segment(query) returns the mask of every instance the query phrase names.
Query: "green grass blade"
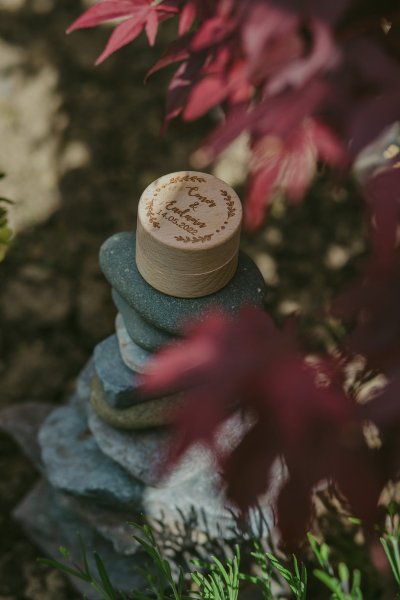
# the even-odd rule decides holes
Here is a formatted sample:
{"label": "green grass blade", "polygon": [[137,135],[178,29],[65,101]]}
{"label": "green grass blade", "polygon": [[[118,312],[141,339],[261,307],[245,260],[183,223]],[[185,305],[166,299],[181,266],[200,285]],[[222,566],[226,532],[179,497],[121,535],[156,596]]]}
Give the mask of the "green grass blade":
{"label": "green grass blade", "polygon": [[344,600],[341,588],[339,583],[337,580],[321,570],[318,569],[313,571],[315,577],[323,583],[326,587],[337,595],[340,600]]}
{"label": "green grass blade", "polygon": [[392,557],[390,548],[389,547],[387,540],[381,536],[380,540],[389,563],[394,577],[398,586],[400,587],[400,575],[396,567],[396,565]]}
{"label": "green grass blade", "polygon": [[394,555],[394,559],[396,566],[396,571],[400,579],[400,561],[399,546],[398,539],[393,536],[391,536],[391,542],[393,550]]}
{"label": "green grass blade", "polygon": [[223,578],[225,582],[225,583],[229,584],[230,580],[229,575],[227,571],[220,560],[217,557],[213,556],[211,558],[214,563],[218,568],[218,572]]}
{"label": "green grass blade", "polygon": [[346,564],[342,562],[340,562],[338,566],[338,568],[339,578],[342,584],[347,585],[349,581],[350,577],[349,569],[348,568]]}
{"label": "green grass blade", "polygon": [[275,569],[282,575],[287,582],[290,578],[291,580],[292,575],[288,569],[284,567],[276,557],[271,553],[266,553],[266,555]]}
{"label": "green grass blade", "polygon": [[294,568],[295,574],[298,580],[301,580],[299,568],[298,561],[295,555],[293,554],[292,556]]}
{"label": "green grass blade", "polygon": [[77,535],[77,536],[80,549],[82,564],[83,562],[83,568],[88,577],[91,577],[90,570],[87,558],[87,555],[83,540],[80,534]]}
{"label": "green grass blade", "polygon": [[90,578],[88,578],[86,574],[79,570],[68,566],[56,560],[44,558],[39,558],[38,561],[41,564],[54,568],[74,577],[76,577],[86,582],[90,582]]}
{"label": "green grass blade", "polygon": [[109,577],[107,573],[103,562],[101,558],[97,552],[94,552],[93,554],[99,576],[105,592],[108,594],[108,598],[111,600],[116,600],[115,591],[111,584]]}

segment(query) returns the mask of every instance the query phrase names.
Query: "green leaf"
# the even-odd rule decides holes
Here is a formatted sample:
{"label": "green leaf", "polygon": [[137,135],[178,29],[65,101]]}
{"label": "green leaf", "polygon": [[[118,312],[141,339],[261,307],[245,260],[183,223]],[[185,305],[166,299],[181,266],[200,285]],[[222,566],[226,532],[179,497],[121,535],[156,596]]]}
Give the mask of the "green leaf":
{"label": "green leaf", "polygon": [[218,559],[214,556],[211,557],[213,561],[218,567],[218,573],[221,574],[225,581],[225,583],[229,585],[231,579],[228,574],[226,570],[219,559]]}
{"label": "green leaf", "polygon": [[295,555],[293,554],[292,556],[295,573],[297,578],[300,580],[300,573],[299,568],[298,561]]}
{"label": "green leaf", "polygon": [[362,525],[362,523],[361,519],[354,517],[348,517],[348,520],[350,524],[357,525]]}
{"label": "green leaf", "polygon": [[90,578],[87,577],[84,573],[77,569],[75,569],[56,560],[43,558],[38,558],[38,562],[44,565],[51,567],[78,578],[86,582],[90,582]]}
{"label": "green leaf", "polygon": [[179,570],[178,585],[177,585],[180,595],[183,595],[185,586],[185,581],[183,569],[180,566]]}
{"label": "green leaf", "polygon": [[341,582],[346,585],[349,581],[350,573],[349,575],[349,570],[346,564],[342,562],[340,562],[338,566],[338,570],[339,576]]}
{"label": "green leaf", "polygon": [[291,574],[289,570],[283,566],[277,558],[271,553],[267,552],[266,555],[276,570],[284,577],[286,581],[291,578]]}
{"label": "green leaf", "polygon": [[399,544],[399,539],[393,536],[390,536],[390,541],[392,546],[393,552],[393,556],[396,566],[396,570],[400,578],[400,561]]}
{"label": "green leaf", "polygon": [[322,559],[325,564],[328,562],[330,551],[329,546],[328,548],[327,544],[323,543],[320,547],[320,551]]}
{"label": "green leaf", "polygon": [[321,566],[324,566],[324,561],[320,552],[319,545],[315,537],[310,533],[308,533],[307,536],[309,543],[314,554],[318,561]]}
{"label": "green leaf", "polygon": [[361,583],[361,574],[360,570],[356,569],[355,569],[353,573],[353,581],[351,590],[351,594],[353,595],[355,599],[362,599],[362,594],[360,589]]}
{"label": "green leaf", "polygon": [[199,587],[202,585],[204,578],[204,576],[200,573],[196,571],[191,573],[191,576],[193,580]]}
{"label": "green leaf", "polygon": [[142,547],[148,555],[156,561],[158,561],[159,556],[154,547],[142,538],[138,536],[132,536]]}
{"label": "green leaf", "polygon": [[301,600],[306,600],[307,592],[308,579],[308,575],[307,570],[304,564],[302,564],[301,569],[301,576],[300,578],[303,585]]}
{"label": "green leaf", "polygon": [[59,553],[65,558],[70,558],[70,552],[67,548],[63,546],[59,546]]}
{"label": "green leaf", "polygon": [[343,597],[342,591],[339,582],[333,577],[322,571],[317,569],[313,571],[315,577],[321,581],[330,590],[338,595],[341,600]]}
{"label": "green leaf", "polygon": [[169,562],[165,559],[162,559],[161,563],[163,571],[166,576],[169,580],[172,580],[172,575],[170,566]]}
{"label": "green leaf", "polygon": [[80,549],[82,563],[83,563],[84,572],[86,573],[88,577],[91,577],[90,571],[88,563],[87,556],[84,544],[82,538],[80,534],[77,534],[78,541]]}
{"label": "green leaf", "polygon": [[94,551],[93,555],[96,563],[97,570],[99,575],[105,592],[107,593],[110,600],[116,600],[115,592],[112,586],[107,573],[104,565],[98,553]]}
{"label": "green leaf", "polygon": [[399,587],[400,587],[400,573],[397,565],[394,556],[392,556],[391,547],[390,549],[387,539],[381,536],[380,540],[389,563],[396,582]]}

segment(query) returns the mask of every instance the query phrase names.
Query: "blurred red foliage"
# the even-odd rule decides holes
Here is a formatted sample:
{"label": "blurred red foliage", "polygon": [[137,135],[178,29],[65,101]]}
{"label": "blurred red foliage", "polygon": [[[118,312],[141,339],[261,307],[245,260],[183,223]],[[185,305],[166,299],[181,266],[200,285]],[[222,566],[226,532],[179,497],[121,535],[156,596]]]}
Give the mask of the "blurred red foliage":
{"label": "blurred red foliage", "polygon": [[[212,446],[217,426],[237,407],[256,415],[256,422],[229,458],[219,456],[229,495],[245,510],[268,486],[269,469],[276,456],[283,455],[290,475],[278,498],[279,525],[287,541],[300,537],[306,528],[313,485],[324,479],[335,480],[356,513],[369,523],[375,518],[378,495],[386,480],[398,477],[400,428],[399,375],[400,341],[400,273],[396,248],[400,203],[400,169],[395,157],[363,179],[362,188],[373,248],[358,281],[333,304],[333,312],[352,325],[351,333],[342,340],[340,362],[324,357],[316,369],[307,365],[294,328],[290,323],[280,332],[264,312],[246,308],[234,321],[216,312],[188,330],[186,343],[164,349],[149,367],[145,387],[164,391],[189,387],[187,405],[178,417],[179,433],[177,456],[198,439]],[[139,35],[143,28],[152,45],[160,21],[177,16],[179,23],[177,38],[148,74],[173,63],[180,63],[168,88],[166,122],[180,115],[187,120],[195,119],[220,104],[226,116],[206,140],[199,155],[206,166],[243,132],[248,134],[251,153],[245,221],[248,230],[260,228],[273,193],[281,189],[290,202],[300,202],[319,169],[337,180],[350,171],[359,152],[400,117],[400,9],[396,0],[311,0],[307,2],[283,0],[101,0],[73,24],[69,31],[122,17],[98,62]],[[365,355],[370,367],[382,369],[389,379],[389,385],[367,405],[359,405],[343,391],[342,368],[356,352]],[[372,420],[380,429],[382,444],[380,450],[369,450],[363,436],[364,420]]]}
{"label": "blurred red foliage", "polygon": [[301,198],[311,181],[319,162],[337,166],[350,165],[356,154],[386,126],[399,117],[400,84],[399,71],[400,45],[398,41],[400,10],[395,0],[382,2],[379,6],[372,0],[343,0],[334,3],[313,1],[301,3],[290,0],[220,0],[216,1],[184,0],[102,0],[86,11],[67,31],[93,26],[116,18],[123,19],[116,27],[98,63],[137,37],[144,28],[151,45],[155,39],[159,22],[179,14],[179,36],[151,72],[174,62],[181,63],[172,79],[167,96],[167,121],[181,114],[185,120],[196,119],[214,106],[222,104],[227,117],[205,143],[202,154],[205,164],[211,161],[244,130],[249,133],[253,158],[250,165],[249,198],[246,208],[246,223],[251,228],[260,227],[271,192],[282,186],[293,198]]}
{"label": "blurred red foliage", "polygon": [[[298,342],[294,325],[291,321],[280,331],[262,310],[247,307],[234,319],[220,313],[211,314],[201,323],[187,327],[186,342],[164,347],[149,363],[144,384],[148,391],[172,392],[178,389],[188,389],[185,407],[177,416],[177,438],[171,462],[178,460],[191,444],[198,442],[206,443],[214,450],[226,483],[226,494],[245,512],[268,487],[270,471],[277,457],[283,457],[288,470],[288,479],[278,496],[278,516],[280,528],[286,542],[292,543],[306,533],[311,506],[311,491],[317,483],[326,479],[335,479],[356,514],[362,517],[365,523],[372,524],[377,514],[377,502],[384,481],[380,473],[377,452],[369,449],[363,436],[364,409],[343,392],[340,366],[332,359],[325,358],[314,365],[307,364]],[[240,409],[255,416],[256,420],[228,457],[218,455],[215,436],[219,427],[234,410]]]}

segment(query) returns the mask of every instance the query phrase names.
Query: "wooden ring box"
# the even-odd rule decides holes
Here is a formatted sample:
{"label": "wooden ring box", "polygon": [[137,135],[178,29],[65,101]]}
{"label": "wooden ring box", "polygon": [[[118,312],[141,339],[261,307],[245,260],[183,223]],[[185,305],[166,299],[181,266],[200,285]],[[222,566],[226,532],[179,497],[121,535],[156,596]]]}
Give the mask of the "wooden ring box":
{"label": "wooden ring box", "polygon": [[236,272],[238,257],[242,211],[240,200],[234,190],[221,180],[209,174],[190,171],[183,171],[166,175],[151,183],[144,191],[139,201],[136,243],[136,261],[139,272],[148,283],[159,291],[172,296],[184,298],[194,298],[209,295],[219,290],[229,282]]}

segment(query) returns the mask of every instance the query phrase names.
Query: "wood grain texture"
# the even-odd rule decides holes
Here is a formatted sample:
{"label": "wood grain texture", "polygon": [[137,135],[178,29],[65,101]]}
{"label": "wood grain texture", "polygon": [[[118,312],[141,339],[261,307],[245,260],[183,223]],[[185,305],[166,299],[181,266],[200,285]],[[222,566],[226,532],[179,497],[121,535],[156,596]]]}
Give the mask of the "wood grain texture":
{"label": "wood grain texture", "polygon": [[242,214],[241,203],[235,191],[221,180],[209,174],[190,171],[183,171],[163,176],[148,186],[142,195],[139,204],[136,243],[136,258],[138,270],[148,283],[157,289],[169,295],[186,298],[205,296],[217,291],[227,284],[236,271]]}

